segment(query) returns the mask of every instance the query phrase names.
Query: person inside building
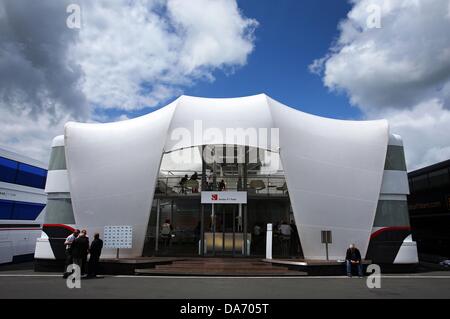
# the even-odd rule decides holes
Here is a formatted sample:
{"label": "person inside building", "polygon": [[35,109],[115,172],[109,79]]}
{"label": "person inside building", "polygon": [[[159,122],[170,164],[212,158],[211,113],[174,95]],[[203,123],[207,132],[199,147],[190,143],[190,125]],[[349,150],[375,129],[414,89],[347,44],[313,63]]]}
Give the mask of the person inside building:
{"label": "person inside building", "polygon": [[211,173],[209,174],[207,174],[206,178],[206,182],[207,186],[206,190],[211,191],[213,190],[213,174]]}
{"label": "person inside building", "polygon": [[283,256],[287,256],[289,251],[291,235],[292,230],[290,225],[285,221],[282,221],[279,226],[279,231],[282,249],[282,254]]}
{"label": "person inside building", "polygon": [[73,263],[72,247],[71,247],[74,240],[78,237],[80,233],[80,229],[76,229],[72,234],[67,237],[64,243],[65,249],[65,258],[66,256],[65,263],[65,270],[63,276],[65,278],[67,278],[69,274],[67,270],[68,266]]}
{"label": "person inside building", "polygon": [[237,191],[242,191],[243,189],[242,180],[241,176],[239,176],[237,182]]}
{"label": "person inside building", "polygon": [[181,187],[181,192],[182,194],[186,194],[186,187],[185,185],[188,180],[188,176],[187,174],[180,180],[179,184]]}
{"label": "person inside building", "polygon": [[224,180],[223,179],[219,182],[218,189],[220,191],[225,191],[226,189],[226,185]]}
{"label": "person inside building", "polygon": [[190,180],[196,182],[194,183],[193,184],[192,189],[192,193],[198,193],[198,176],[197,172],[195,172],[191,175]]}
{"label": "person inside building", "polygon": [[346,267],[347,275],[348,277],[352,277],[352,266],[356,266],[358,270],[358,273],[359,277],[363,277],[363,270],[361,256],[360,251],[356,248],[355,244],[351,244],[347,250],[346,255]]}
{"label": "person inside building", "polygon": [[253,232],[252,239],[251,243],[253,247],[252,249],[255,253],[259,253],[262,240],[263,240],[262,235],[262,227],[261,227],[259,222],[257,222],[253,227]]}
{"label": "person inside building", "polygon": [[194,230],[194,243],[196,244],[200,241],[201,237],[201,221],[199,220]]}
{"label": "person inside building", "polygon": [[164,223],[162,224],[161,229],[161,238],[163,239],[164,243],[164,247],[167,249],[170,245],[170,244],[172,237],[173,227],[171,224],[169,219],[166,219]]}
{"label": "person inside building", "polygon": [[297,257],[299,252],[299,236],[297,227],[294,220],[292,219],[290,224],[291,230],[290,250],[290,257],[293,258]]}
{"label": "person inside building", "polygon": [[91,244],[90,247],[89,251],[90,255],[88,266],[88,277],[93,278],[97,277],[98,270],[98,266],[101,253],[103,246],[103,242],[100,238],[100,237],[99,233],[95,233],[94,238],[94,239]]}
{"label": "person inside building", "polygon": [[78,237],[74,240],[71,246],[73,259],[73,263],[79,266],[81,270],[81,274],[83,275],[85,274],[87,257],[89,250],[89,239],[87,236],[87,231],[83,229],[80,233]]}

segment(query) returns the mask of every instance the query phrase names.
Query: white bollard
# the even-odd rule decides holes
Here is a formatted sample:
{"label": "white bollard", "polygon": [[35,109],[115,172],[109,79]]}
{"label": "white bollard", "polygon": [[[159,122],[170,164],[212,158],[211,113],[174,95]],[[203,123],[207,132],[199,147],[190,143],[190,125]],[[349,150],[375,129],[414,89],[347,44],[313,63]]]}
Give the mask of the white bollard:
{"label": "white bollard", "polygon": [[266,259],[272,259],[272,224],[270,223],[267,224],[266,241]]}

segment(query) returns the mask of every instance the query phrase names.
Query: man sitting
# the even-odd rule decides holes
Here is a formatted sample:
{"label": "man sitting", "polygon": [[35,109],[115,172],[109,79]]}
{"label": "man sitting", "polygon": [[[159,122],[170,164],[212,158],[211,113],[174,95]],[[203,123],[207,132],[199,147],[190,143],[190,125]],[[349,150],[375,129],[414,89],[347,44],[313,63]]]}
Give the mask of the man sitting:
{"label": "man sitting", "polygon": [[347,275],[348,277],[352,277],[352,265],[353,265],[357,266],[358,272],[359,277],[363,277],[363,270],[362,266],[361,255],[359,251],[356,247],[355,244],[351,244],[346,253],[346,267]]}

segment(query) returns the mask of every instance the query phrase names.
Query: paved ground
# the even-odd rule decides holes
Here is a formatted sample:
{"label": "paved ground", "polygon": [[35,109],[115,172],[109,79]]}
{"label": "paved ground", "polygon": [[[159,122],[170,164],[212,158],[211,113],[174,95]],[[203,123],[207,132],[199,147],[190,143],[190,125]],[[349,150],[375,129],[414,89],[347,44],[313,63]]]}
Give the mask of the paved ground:
{"label": "paved ground", "polygon": [[367,289],[366,278],[327,277],[255,278],[247,277],[243,278],[229,277],[158,277],[136,276],[107,276],[102,279],[81,280],[81,289],[68,289],[65,280],[61,278],[60,274],[50,273],[36,273],[23,265],[16,267],[0,267],[0,299],[11,298],[195,298],[253,298],[257,299],[272,298],[346,298],[450,298],[450,272],[437,271],[413,274],[389,275],[381,276],[381,289]]}

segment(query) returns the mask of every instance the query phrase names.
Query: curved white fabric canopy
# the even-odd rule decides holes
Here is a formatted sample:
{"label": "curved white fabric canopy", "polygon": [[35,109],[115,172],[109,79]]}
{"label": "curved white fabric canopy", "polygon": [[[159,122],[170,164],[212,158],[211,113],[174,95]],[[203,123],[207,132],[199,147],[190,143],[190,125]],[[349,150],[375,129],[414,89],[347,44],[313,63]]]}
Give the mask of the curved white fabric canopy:
{"label": "curved white fabric canopy", "polygon": [[353,242],[360,246],[362,255],[366,253],[380,191],[389,134],[387,121],[345,121],[324,118],[304,113],[279,103],[263,94],[248,97],[225,99],[214,99],[182,96],[167,106],[150,114],[127,121],[103,124],[83,124],[70,122],[65,125],[65,139],[67,163],[72,201],[77,225],[88,228],[91,232],[102,231],[104,225],[133,225],[133,249],[124,253],[130,256],[139,256],[142,252],[157,177],[163,152],[200,145],[219,144],[234,144],[258,147],[258,141],[247,139],[243,141],[236,140],[229,130],[279,129],[279,144],[269,140],[267,150],[279,151],[305,258],[324,259],[325,251],[321,241],[321,230],[333,230],[333,243],[330,247],[330,259],[343,258],[347,245]]}

